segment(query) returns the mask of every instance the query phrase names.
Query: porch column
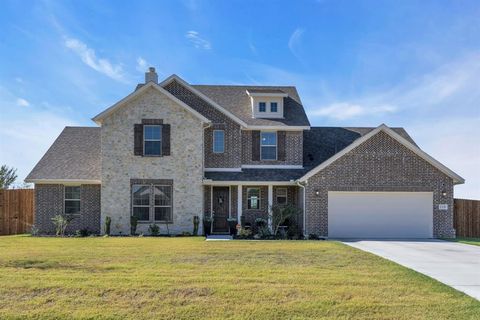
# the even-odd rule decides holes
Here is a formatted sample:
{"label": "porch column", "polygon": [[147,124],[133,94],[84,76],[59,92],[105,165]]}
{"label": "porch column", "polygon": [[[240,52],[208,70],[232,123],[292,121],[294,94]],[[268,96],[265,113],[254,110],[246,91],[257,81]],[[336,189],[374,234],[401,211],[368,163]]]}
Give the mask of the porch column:
{"label": "porch column", "polygon": [[273,197],[273,185],[268,185],[268,226],[271,231],[272,229],[272,215]]}
{"label": "porch column", "polygon": [[242,209],[243,201],[242,196],[243,194],[242,189],[242,185],[238,185],[237,188],[237,212],[238,224],[241,224]]}

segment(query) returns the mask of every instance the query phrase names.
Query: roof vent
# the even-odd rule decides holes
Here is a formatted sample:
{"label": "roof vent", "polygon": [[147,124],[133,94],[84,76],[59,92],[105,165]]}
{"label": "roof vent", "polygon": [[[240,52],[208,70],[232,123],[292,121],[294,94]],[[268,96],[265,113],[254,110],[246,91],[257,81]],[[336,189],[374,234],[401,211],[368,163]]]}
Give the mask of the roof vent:
{"label": "roof vent", "polygon": [[146,84],[149,82],[153,82],[157,84],[158,84],[158,76],[156,72],[154,67],[149,67],[148,73],[147,71],[145,74],[145,82]]}

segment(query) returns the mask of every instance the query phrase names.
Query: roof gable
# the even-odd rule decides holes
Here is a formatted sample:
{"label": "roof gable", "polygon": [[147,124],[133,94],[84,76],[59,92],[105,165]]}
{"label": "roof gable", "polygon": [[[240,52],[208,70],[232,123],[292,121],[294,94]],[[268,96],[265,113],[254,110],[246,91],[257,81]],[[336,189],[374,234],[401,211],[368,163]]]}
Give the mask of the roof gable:
{"label": "roof gable", "polygon": [[343,156],[361,144],[374,136],[381,131],[386,133],[398,142],[432,165],[445,174],[453,179],[454,183],[459,184],[464,183],[464,179],[445,166],[422,150],[411,141],[393,130],[384,124],[383,124],[375,129],[357,139],[352,143],[345,147],[340,151],[306,173],[299,181],[306,181],[306,180],[327,167],[335,161]]}
{"label": "roof gable", "polygon": [[135,98],[145,93],[149,88],[153,88],[173,101],[191,113],[203,122],[210,123],[210,120],[177,98],[169,92],[164,89],[164,88],[153,82],[149,82],[143,86],[130,94],[99,114],[92,118],[93,121],[101,125],[102,121],[107,117],[126,104]]}

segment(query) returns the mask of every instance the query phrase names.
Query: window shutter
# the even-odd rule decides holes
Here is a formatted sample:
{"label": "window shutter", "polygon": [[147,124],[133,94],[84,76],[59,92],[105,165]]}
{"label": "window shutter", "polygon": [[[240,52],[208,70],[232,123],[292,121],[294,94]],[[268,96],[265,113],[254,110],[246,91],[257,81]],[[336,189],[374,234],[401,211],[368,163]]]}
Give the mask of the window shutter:
{"label": "window shutter", "polygon": [[143,125],[141,124],[135,124],[134,127],[134,155],[142,156],[143,154]]}
{"label": "window shutter", "polygon": [[171,144],[170,139],[171,141],[170,135],[171,137],[170,130],[171,132],[170,128],[171,128],[170,124],[163,124],[162,127],[162,156],[169,156],[170,154],[170,150]]}
{"label": "window shutter", "polygon": [[252,136],[252,161],[259,161],[260,159],[260,131],[255,130],[251,132]]}
{"label": "window shutter", "polygon": [[284,131],[278,131],[277,134],[277,149],[278,147],[277,154],[277,160],[280,161],[285,161],[286,153],[286,132]]}

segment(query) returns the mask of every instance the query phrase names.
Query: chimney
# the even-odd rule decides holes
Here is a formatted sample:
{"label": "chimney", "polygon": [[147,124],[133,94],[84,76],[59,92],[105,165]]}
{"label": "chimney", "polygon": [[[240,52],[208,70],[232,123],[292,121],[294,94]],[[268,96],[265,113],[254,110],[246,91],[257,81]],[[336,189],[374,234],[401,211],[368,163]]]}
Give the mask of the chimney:
{"label": "chimney", "polygon": [[149,67],[148,73],[147,71],[145,74],[145,82],[146,84],[149,82],[153,82],[157,84],[158,84],[158,76],[156,72],[154,67]]}

